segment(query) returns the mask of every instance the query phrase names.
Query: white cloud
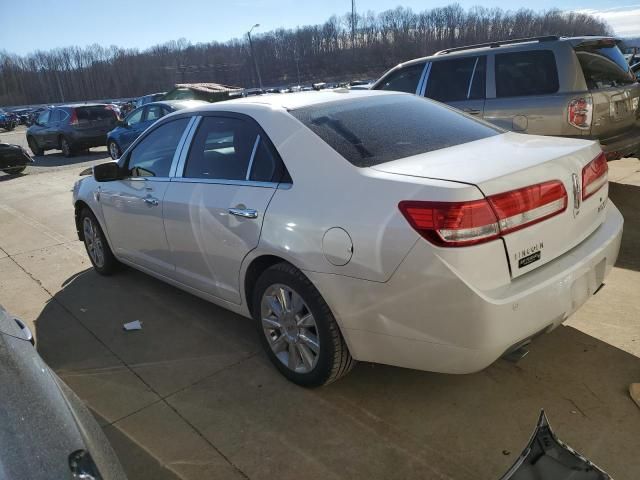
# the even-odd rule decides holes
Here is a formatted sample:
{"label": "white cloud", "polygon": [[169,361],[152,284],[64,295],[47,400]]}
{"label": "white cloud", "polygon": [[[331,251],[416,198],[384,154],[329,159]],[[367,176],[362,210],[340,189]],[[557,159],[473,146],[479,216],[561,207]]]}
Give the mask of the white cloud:
{"label": "white cloud", "polygon": [[625,37],[632,36],[640,36],[640,5],[629,5],[629,6],[600,9],[587,9],[577,10],[577,12],[591,15],[607,22],[613,29],[616,35]]}

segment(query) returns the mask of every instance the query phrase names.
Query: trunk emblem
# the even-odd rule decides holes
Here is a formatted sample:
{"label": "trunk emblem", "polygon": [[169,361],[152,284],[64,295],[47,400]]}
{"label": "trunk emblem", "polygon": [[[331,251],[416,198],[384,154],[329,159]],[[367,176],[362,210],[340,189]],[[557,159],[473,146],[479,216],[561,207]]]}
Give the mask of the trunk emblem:
{"label": "trunk emblem", "polygon": [[574,217],[578,215],[581,202],[581,187],[578,175],[574,173],[572,176],[573,190],[574,212]]}

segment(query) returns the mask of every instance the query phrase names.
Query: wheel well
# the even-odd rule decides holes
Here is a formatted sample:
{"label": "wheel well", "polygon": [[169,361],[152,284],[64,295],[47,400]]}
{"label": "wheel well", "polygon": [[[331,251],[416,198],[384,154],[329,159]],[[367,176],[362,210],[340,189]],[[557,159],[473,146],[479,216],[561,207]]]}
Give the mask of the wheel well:
{"label": "wheel well", "polygon": [[63,133],[62,135],[61,133],[58,137],[58,147],[61,148],[62,146],[62,141],[64,137]]}
{"label": "wheel well", "polygon": [[84,236],[82,227],[80,223],[80,216],[83,209],[86,208],[90,210],[90,208],[88,204],[81,200],[78,200],[75,204],[75,220],[76,228],[79,240],[84,241]]}
{"label": "wheel well", "polygon": [[264,271],[270,267],[278,263],[290,263],[280,257],[272,255],[265,255],[255,258],[247,269],[244,280],[245,294],[248,309],[251,314],[253,314],[252,310],[253,304],[252,306],[253,289],[257,280]]}

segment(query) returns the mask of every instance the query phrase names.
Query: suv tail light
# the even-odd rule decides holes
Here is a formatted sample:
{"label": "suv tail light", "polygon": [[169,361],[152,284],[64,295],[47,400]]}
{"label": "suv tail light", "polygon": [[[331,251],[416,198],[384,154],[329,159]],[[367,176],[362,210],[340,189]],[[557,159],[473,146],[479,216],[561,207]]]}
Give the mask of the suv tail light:
{"label": "suv tail light", "polygon": [[491,196],[481,200],[462,202],[403,201],[399,203],[399,209],[413,228],[425,238],[436,245],[454,247],[467,246],[486,242],[542,221],[565,211],[568,201],[566,190],[561,181],[550,181]]}
{"label": "suv tail light", "polygon": [[608,179],[608,165],[606,156],[604,152],[602,152],[593,160],[582,169],[582,200],[585,200],[595,193],[607,183]]}
{"label": "suv tail light", "polygon": [[568,123],[580,129],[588,129],[591,127],[593,107],[591,97],[580,97],[582,98],[573,99],[568,106]]}
{"label": "suv tail light", "polygon": [[79,124],[78,119],[76,109],[72,109],[71,115],[70,119],[69,124],[74,126]]}

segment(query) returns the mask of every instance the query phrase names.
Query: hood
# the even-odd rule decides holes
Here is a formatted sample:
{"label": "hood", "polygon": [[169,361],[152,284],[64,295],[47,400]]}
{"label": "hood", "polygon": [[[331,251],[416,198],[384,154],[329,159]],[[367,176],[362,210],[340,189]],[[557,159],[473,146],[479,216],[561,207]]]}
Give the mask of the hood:
{"label": "hood", "polygon": [[73,478],[69,460],[71,454],[78,451],[91,452],[88,462],[93,466],[97,465],[103,479],[125,479],[116,458],[97,424],[75,396],[42,360],[31,343],[21,337],[21,332],[10,315],[0,306],[0,383],[2,390],[0,399],[0,479],[28,479],[32,480],[67,479]]}

